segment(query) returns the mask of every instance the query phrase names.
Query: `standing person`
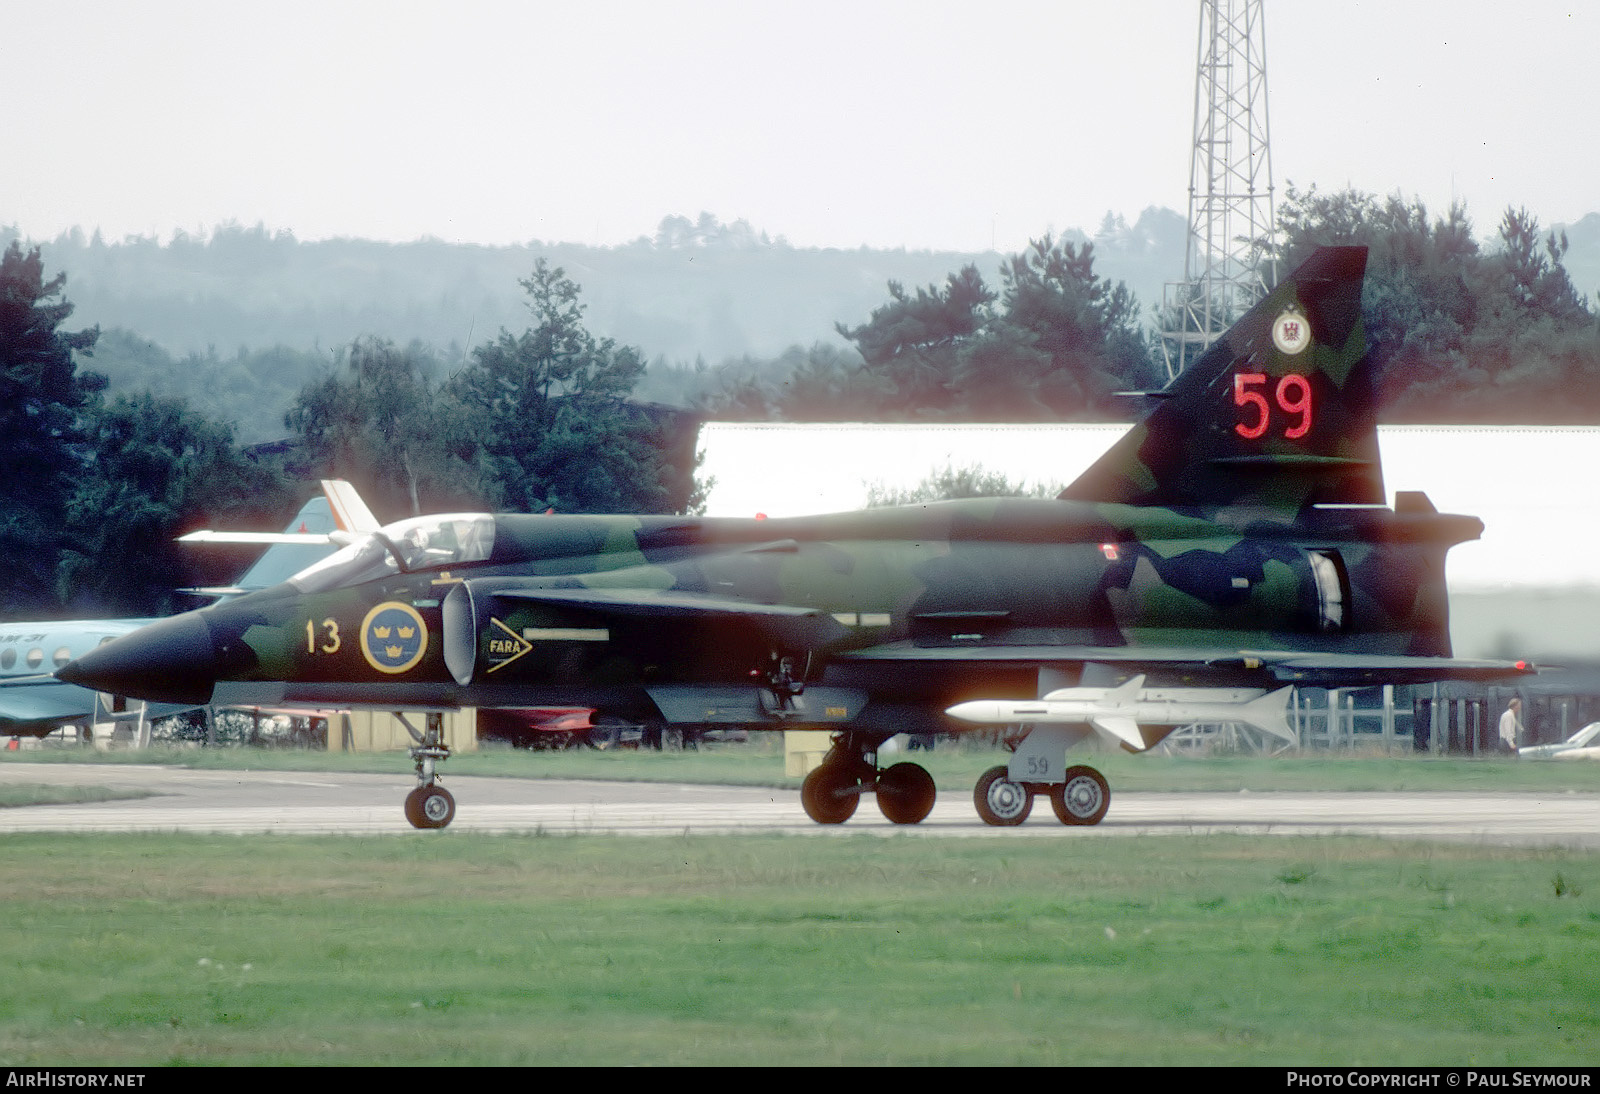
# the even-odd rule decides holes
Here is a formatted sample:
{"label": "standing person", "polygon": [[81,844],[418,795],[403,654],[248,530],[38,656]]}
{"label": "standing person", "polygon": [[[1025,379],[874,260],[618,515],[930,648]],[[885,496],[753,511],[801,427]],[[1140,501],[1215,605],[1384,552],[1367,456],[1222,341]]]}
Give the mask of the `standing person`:
{"label": "standing person", "polygon": [[1521,700],[1517,697],[1512,697],[1506,710],[1501,716],[1499,723],[1499,734],[1502,750],[1516,755],[1521,729],[1520,714]]}

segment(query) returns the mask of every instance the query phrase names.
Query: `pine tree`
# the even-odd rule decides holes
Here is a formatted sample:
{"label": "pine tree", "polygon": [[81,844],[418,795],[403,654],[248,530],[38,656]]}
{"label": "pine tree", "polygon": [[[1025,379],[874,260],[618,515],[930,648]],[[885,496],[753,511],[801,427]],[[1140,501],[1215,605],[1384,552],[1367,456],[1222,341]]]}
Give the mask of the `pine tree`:
{"label": "pine tree", "polygon": [[46,281],[40,249],[23,250],[14,240],[0,257],[0,470],[0,570],[6,577],[0,588],[0,615],[49,612],[60,604],[55,578],[58,557],[65,541],[68,504],[84,460],[81,412],[106,381],[95,373],[78,373],[75,354],[92,350],[99,328],[72,332],[58,330],[74,309],[62,296],[65,275]]}

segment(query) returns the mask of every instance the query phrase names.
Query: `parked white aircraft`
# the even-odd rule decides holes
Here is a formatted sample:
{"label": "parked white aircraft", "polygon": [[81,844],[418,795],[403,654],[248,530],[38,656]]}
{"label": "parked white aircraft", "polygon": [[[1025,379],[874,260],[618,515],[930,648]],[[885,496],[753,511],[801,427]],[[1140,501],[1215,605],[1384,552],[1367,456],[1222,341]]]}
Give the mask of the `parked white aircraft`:
{"label": "parked white aircraft", "polygon": [[1565,741],[1553,744],[1520,747],[1517,752],[1520,759],[1585,759],[1600,760],[1600,722],[1593,722],[1581,728]]}
{"label": "parked white aircraft", "polygon": [[[115,619],[0,623],[0,736],[44,736],[59,728],[140,717],[157,718],[189,709],[186,705],[152,703],[145,706],[58,681],[50,674],[70,661],[103,644],[145,625],[150,619]],[[185,590],[205,595],[225,597],[275,585],[359,535],[376,530],[380,524],[348,481],[324,480],[322,495],[312,498],[282,533],[236,533],[196,532],[182,538],[185,542],[266,544],[268,550],[230,587]]]}

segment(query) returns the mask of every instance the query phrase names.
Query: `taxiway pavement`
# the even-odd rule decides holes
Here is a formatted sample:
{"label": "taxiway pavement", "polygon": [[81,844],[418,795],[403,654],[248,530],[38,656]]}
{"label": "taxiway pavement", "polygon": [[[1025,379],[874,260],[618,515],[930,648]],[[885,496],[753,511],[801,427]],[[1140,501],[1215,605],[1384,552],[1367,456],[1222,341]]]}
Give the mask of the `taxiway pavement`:
{"label": "taxiway pavement", "polygon": [[[794,790],[676,784],[522,779],[463,776],[441,780],[458,801],[452,831],[579,833],[650,835],[781,833],[827,835],[904,833],[940,837],[1031,838],[1103,838],[1137,834],[1366,835],[1413,840],[1465,841],[1513,846],[1600,849],[1600,794],[1505,792],[1345,793],[1341,792],[1161,793],[1114,792],[1109,813],[1095,828],[1062,826],[1044,799],[1037,799],[1030,820],[1016,828],[990,828],[977,818],[969,792],[942,792],[930,817],[917,826],[895,826],[884,819],[869,794],[851,821],[839,826],[817,826],[806,817]],[[0,764],[0,783],[92,785],[152,793],[150,797],[93,803],[20,807],[0,810],[0,831],[178,831],[191,832],[436,835],[411,829],[402,816],[402,801],[415,782],[397,775],[189,770],[158,765],[42,764]]]}

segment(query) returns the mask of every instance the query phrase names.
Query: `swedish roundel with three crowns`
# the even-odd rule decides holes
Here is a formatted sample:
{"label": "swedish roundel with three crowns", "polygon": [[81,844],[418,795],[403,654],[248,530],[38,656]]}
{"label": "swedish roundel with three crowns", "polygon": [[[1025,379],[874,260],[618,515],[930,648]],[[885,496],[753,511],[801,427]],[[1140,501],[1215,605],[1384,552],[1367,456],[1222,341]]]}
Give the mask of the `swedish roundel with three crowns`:
{"label": "swedish roundel with three crowns", "polygon": [[377,605],[366,615],[361,632],[361,649],[368,663],[381,672],[392,674],[402,673],[410,669],[422,658],[427,646],[428,633],[426,625],[419,613],[409,605],[392,601]]}

